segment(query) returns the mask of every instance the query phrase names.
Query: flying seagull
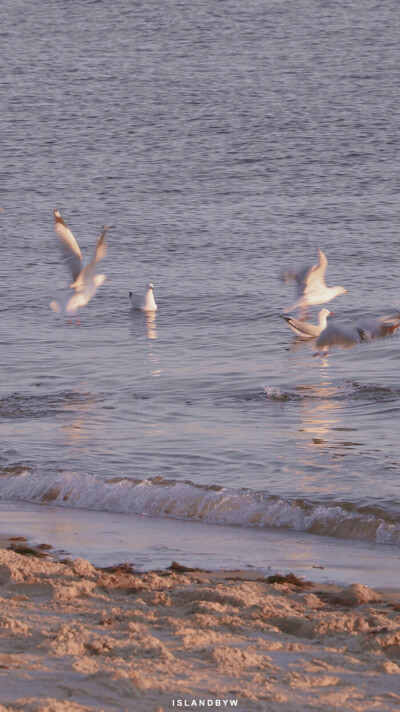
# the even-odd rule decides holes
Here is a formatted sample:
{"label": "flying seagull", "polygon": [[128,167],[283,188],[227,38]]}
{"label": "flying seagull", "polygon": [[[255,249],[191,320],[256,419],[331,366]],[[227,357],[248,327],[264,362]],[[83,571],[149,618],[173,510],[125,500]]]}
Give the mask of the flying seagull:
{"label": "flying seagull", "polygon": [[75,238],[65,222],[62,218],[58,210],[54,210],[55,226],[55,230],[60,240],[63,260],[70,270],[72,277],[70,288],[74,290],[74,294],[70,297],[62,304],[55,302],[51,302],[50,306],[55,312],[71,316],[76,315],[78,309],[86,305],[94,296],[106,278],[106,275],[96,273],[96,264],[105,257],[107,250],[105,239],[106,232],[109,226],[105,226],[97,241],[93,259],[86,267],[83,267],[81,251]]}
{"label": "flying seagull", "polygon": [[317,265],[308,266],[294,269],[283,274],[284,282],[295,281],[297,286],[297,298],[295,302],[284,310],[285,313],[296,309],[306,309],[310,306],[328,303],[337,296],[348,293],[348,290],[340,286],[327,287],[325,280],[325,274],[328,262],[327,258],[321,249],[318,250],[319,260]]}

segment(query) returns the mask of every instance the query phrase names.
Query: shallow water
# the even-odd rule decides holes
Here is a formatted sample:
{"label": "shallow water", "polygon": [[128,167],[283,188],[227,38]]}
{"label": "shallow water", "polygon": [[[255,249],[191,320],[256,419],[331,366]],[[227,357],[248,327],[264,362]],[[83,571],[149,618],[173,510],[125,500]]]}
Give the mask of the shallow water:
{"label": "shallow water", "polygon": [[[345,3],[285,2],[265,5],[261,0],[191,4],[106,2],[42,3],[38,9],[19,0],[8,10],[1,32],[7,60],[2,74],[3,166],[1,265],[3,347],[2,351],[0,497],[14,508],[21,502],[83,510],[150,515],[161,539],[166,536],[165,517],[234,527],[235,537],[226,542],[226,561],[231,566],[233,541],[255,548],[248,529],[300,533],[324,544],[328,537],[337,540],[341,561],[356,543],[372,545],[378,562],[388,547],[395,557],[400,544],[399,341],[396,337],[314,359],[315,345],[296,343],[279,315],[295,294],[278,276],[292,264],[313,263],[321,246],[328,258],[327,284],[343,284],[350,292],[330,305],[346,321],[367,314],[386,314],[398,308],[399,120],[396,98],[399,53],[397,4],[365,2],[362,13]],[[108,256],[102,264],[108,279],[81,316],[81,326],[69,325],[50,311],[49,302],[67,295],[68,275],[60,259],[51,213],[57,207],[76,235],[87,262],[104,223],[110,223]],[[151,279],[160,309],[154,317],[131,311],[128,290],[142,291]],[[149,545],[147,566],[156,561]]]}
{"label": "shallow water", "polygon": [[258,571],[263,574],[294,572],[297,576],[310,581],[349,584],[361,581],[370,586],[388,589],[400,587],[400,575],[397,550],[389,545],[375,544],[279,529],[240,528],[228,525],[222,526],[200,522],[144,516],[64,508],[43,504],[40,508],[30,503],[5,500],[0,502],[1,520],[8,537],[25,536],[31,545],[50,544],[49,557],[86,557],[96,566],[109,566],[118,563],[133,563],[136,571],[152,569],[166,569],[174,560],[186,566],[212,570],[239,570]]}

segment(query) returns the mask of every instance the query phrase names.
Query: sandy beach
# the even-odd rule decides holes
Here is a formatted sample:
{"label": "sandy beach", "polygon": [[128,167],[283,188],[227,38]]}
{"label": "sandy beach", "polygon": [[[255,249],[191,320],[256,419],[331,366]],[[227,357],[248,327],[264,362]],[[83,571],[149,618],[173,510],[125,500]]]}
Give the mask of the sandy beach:
{"label": "sandy beach", "polygon": [[205,572],[175,565],[167,570],[136,573],[129,565],[106,569],[96,568],[84,559],[57,561],[36,549],[37,557],[24,541],[11,541],[4,537],[0,541],[0,586],[1,604],[0,627],[0,712],[21,710],[25,712],[112,711],[164,712],[175,709],[236,709],[248,712],[265,709],[269,712],[293,712],[342,710],[358,712],[399,710],[400,702],[400,594],[398,590],[375,591],[359,583],[344,587],[303,582],[293,576],[271,577],[245,571]]}

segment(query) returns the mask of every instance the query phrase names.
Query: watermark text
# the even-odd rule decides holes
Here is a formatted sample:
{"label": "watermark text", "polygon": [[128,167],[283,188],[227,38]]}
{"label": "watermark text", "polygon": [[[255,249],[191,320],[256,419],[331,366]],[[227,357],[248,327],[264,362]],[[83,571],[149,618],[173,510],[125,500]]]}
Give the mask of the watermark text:
{"label": "watermark text", "polygon": [[189,708],[193,709],[200,708],[223,708],[221,709],[236,708],[238,705],[238,699],[230,699],[218,698],[214,699],[208,698],[185,698],[187,699],[177,698],[172,700],[172,707],[181,708]]}

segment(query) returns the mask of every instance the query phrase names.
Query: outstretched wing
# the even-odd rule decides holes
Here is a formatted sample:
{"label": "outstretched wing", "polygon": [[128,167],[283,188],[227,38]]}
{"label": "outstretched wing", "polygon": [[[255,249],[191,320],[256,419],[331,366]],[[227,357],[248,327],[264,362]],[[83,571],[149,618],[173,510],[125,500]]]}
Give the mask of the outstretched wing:
{"label": "outstretched wing", "polygon": [[309,290],[313,289],[315,285],[325,284],[324,277],[327,265],[327,260],[321,249],[318,250],[319,260],[318,264],[294,268],[282,274],[282,276],[285,282],[296,281],[296,290],[298,299]]}
{"label": "outstretched wing", "polygon": [[325,274],[328,262],[327,258],[321,249],[318,249],[319,261],[318,265],[314,265],[309,271],[305,277],[304,281],[305,285],[304,291],[307,292],[315,290],[317,288],[326,287],[325,280]]}
{"label": "outstretched wing", "polygon": [[384,338],[393,334],[396,330],[400,328],[400,313],[389,315],[377,318],[365,318],[358,321],[356,327],[370,336],[370,340],[378,338]]}
{"label": "outstretched wing", "polygon": [[361,329],[356,328],[344,325],[331,323],[321,333],[317,339],[316,344],[318,348],[324,348],[335,346],[345,348],[349,348],[362,342],[365,338]]}
{"label": "outstretched wing", "polygon": [[72,233],[62,218],[58,210],[54,210],[55,226],[55,230],[61,242],[62,254],[64,262],[66,263],[71,272],[74,281],[76,280],[82,269],[82,257],[80,249],[76,240]]}
{"label": "outstretched wing", "polygon": [[105,226],[97,241],[94,256],[92,260],[79,274],[74,282],[70,286],[77,292],[87,291],[89,285],[94,285],[96,282],[96,263],[105,257],[107,250],[107,246],[105,241],[105,237],[108,226]]}
{"label": "outstretched wing", "polygon": [[105,257],[107,253],[107,244],[105,241],[106,232],[109,227],[108,225],[105,225],[103,230],[97,241],[95,249],[94,257],[93,262],[97,263]]}

